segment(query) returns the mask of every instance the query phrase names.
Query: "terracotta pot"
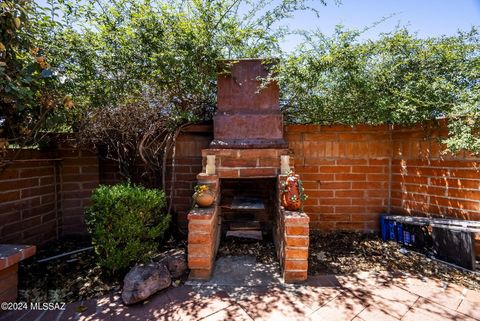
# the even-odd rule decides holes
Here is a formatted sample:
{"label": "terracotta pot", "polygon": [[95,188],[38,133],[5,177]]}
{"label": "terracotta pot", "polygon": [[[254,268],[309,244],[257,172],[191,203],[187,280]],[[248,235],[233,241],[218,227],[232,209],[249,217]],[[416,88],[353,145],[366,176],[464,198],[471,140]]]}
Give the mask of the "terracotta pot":
{"label": "terracotta pot", "polygon": [[205,191],[194,195],[195,200],[196,204],[200,207],[208,207],[212,205],[214,201],[214,197],[212,192],[209,191]]}

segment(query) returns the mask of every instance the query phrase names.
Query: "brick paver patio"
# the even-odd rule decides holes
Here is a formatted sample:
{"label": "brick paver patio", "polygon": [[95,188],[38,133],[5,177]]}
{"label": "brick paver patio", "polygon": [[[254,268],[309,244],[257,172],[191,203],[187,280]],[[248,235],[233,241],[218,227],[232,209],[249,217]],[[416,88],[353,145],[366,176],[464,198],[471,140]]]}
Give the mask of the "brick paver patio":
{"label": "brick paver patio", "polygon": [[[127,307],[122,304],[118,295],[114,295],[84,302],[68,304],[65,311],[19,311],[0,314],[0,321],[81,320],[195,320],[324,320],[384,320],[480,320],[480,293],[457,286],[427,279],[422,280],[414,277],[394,277],[384,274],[378,275],[365,273],[350,277],[342,276],[328,276],[310,277],[307,283],[296,285],[282,285],[243,287],[227,286],[219,287],[205,284],[199,285],[186,285],[159,293],[143,304]],[[83,312],[78,312],[81,305],[87,309]]]}

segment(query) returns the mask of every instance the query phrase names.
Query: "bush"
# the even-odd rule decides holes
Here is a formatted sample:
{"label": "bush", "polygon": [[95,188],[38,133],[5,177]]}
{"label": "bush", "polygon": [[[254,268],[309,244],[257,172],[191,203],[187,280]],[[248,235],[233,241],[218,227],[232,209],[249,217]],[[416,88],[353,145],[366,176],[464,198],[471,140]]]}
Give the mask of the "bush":
{"label": "bush", "polygon": [[158,245],[158,239],[162,237],[170,221],[170,216],[163,211],[166,203],[165,195],[163,191],[132,185],[128,183],[111,186],[101,186],[95,189],[92,194],[92,206],[86,210],[86,222],[88,230],[91,235],[95,251],[98,256],[99,264],[113,272],[127,268],[137,262],[147,261],[149,253],[156,250]]}

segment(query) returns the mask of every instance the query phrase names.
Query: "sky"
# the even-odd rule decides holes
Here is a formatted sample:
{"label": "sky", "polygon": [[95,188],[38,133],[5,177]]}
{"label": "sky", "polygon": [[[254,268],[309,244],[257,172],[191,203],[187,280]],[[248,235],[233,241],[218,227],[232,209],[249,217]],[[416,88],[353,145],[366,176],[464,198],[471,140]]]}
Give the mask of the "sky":
{"label": "sky", "polygon": [[[331,35],[336,25],[341,24],[348,28],[362,29],[375,23],[384,17],[393,16],[363,34],[362,38],[376,38],[380,33],[393,31],[397,25],[406,26],[412,31],[417,32],[420,37],[447,35],[454,35],[458,29],[468,30],[474,25],[480,26],[480,0],[340,0],[341,4],[335,4],[335,0],[327,0],[328,4],[324,6],[317,0],[312,0],[307,3],[317,9],[321,15],[318,19],[312,12],[297,12],[293,18],[287,21],[291,29],[318,29],[327,35]],[[288,36],[281,45],[284,50],[290,51],[296,47],[302,39],[298,36]],[[39,4],[44,5],[47,0],[36,0]]]}
{"label": "sky", "polygon": [[[299,12],[288,22],[291,29],[318,29],[328,35],[332,34],[336,25],[341,24],[348,28],[362,29],[366,26],[370,26],[384,17],[393,16],[365,33],[362,37],[375,39],[380,33],[394,30],[397,25],[407,26],[409,30],[417,32],[419,36],[423,37],[455,34],[457,30],[468,30],[475,25],[480,26],[480,0],[343,0],[337,6],[333,1],[329,1],[326,7],[315,1],[309,2],[319,10],[320,18],[316,18],[312,12]],[[286,50],[292,50],[299,42],[298,37],[290,37],[281,46]]]}

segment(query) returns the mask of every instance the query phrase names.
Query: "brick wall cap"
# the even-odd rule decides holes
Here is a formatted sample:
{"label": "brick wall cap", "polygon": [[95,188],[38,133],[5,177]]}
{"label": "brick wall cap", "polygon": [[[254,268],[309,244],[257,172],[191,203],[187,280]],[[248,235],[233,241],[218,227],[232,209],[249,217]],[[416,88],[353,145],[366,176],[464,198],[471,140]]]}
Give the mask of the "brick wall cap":
{"label": "brick wall cap", "polygon": [[297,211],[290,211],[283,209],[282,210],[285,216],[285,218],[308,218],[308,216],[305,212]]}
{"label": "brick wall cap", "polygon": [[0,270],[5,269],[19,262],[32,256],[36,253],[36,246],[32,245],[26,245],[4,244],[0,244]]}
{"label": "brick wall cap", "polygon": [[188,216],[187,215],[188,220],[206,220],[211,219],[214,215],[216,211],[216,206],[211,206],[213,207],[203,208],[195,208],[189,211]]}
{"label": "brick wall cap", "polygon": [[218,180],[218,175],[211,175],[204,173],[199,173],[197,176],[197,180],[202,181],[214,181]]}

